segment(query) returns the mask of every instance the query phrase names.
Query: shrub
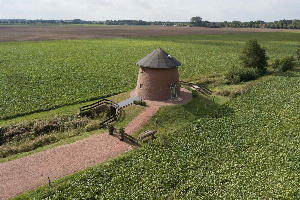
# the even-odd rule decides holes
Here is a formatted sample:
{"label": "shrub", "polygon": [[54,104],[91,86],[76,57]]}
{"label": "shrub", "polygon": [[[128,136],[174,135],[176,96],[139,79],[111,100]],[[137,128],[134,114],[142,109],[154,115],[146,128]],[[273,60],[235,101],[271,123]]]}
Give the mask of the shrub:
{"label": "shrub", "polygon": [[283,72],[288,71],[286,70],[291,70],[293,68],[295,59],[294,58],[293,56],[291,56],[283,58],[280,62],[280,65],[279,70]]}
{"label": "shrub", "polygon": [[36,136],[49,133],[52,131],[57,130],[58,126],[57,124],[45,124],[41,125],[35,126],[33,129],[35,137]]}
{"label": "shrub", "polygon": [[120,128],[119,130],[120,140],[123,141],[124,140],[124,136],[125,132],[124,128]]}
{"label": "shrub", "polygon": [[280,59],[276,59],[274,63],[272,65],[273,70],[274,69],[278,69],[280,65]]}
{"label": "shrub", "polygon": [[254,80],[258,78],[260,73],[259,74],[259,70],[251,68],[233,68],[228,72],[226,73],[225,77],[229,82],[234,84],[238,83],[245,82],[252,80]]}
{"label": "shrub", "polygon": [[63,115],[61,116],[55,116],[51,118],[44,120],[36,120],[25,122],[18,124],[7,125],[3,127],[0,127],[0,157],[6,157],[10,155],[23,152],[32,150],[41,146],[49,144],[57,141],[64,138],[72,137],[69,132],[64,134],[63,132],[72,130],[75,134],[77,132],[79,133],[84,131],[84,127],[89,131],[95,130],[99,128],[99,124],[92,124],[86,125],[91,121],[85,117],[80,118],[76,115]]}
{"label": "shrub", "polygon": [[278,70],[279,71],[284,72],[288,70],[290,70],[296,65],[295,60],[296,59],[292,56],[288,56],[290,57],[286,57],[280,60],[278,59],[276,59],[272,66],[273,68]]}
{"label": "shrub", "polygon": [[266,71],[268,57],[266,56],[265,49],[261,48],[261,47],[256,39],[255,40],[251,40],[248,42],[246,44],[244,48],[240,57],[243,63],[243,66],[247,68],[254,68],[258,70],[261,75],[265,73]]}
{"label": "shrub", "polygon": [[198,92],[196,90],[192,90],[192,97],[195,98],[198,96]]}
{"label": "shrub", "polygon": [[163,135],[160,135],[159,140],[159,142],[162,147],[166,147],[169,141],[167,136],[165,134],[161,134]]}
{"label": "shrub", "polygon": [[146,106],[146,102],[144,101],[135,100],[132,102],[136,105]]}
{"label": "shrub", "polygon": [[108,130],[110,135],[113,135],[114,130],[115,130],[114,126],[110,124],[109,126],[108,124]]}
{"label": "shrub", "polygon": [[218,95],[223,96],[230,96],[231,95],[231,91],[227,89],[223,90],[221,90],[215,93]]}
{"label": "shrub", "polygon": [[294,67],[300,67],[300,60],[296,60],[295,62],[294,60]]}
{"label": "shrub", "polygon": [[98,122],[94,122],[94,123],[87,124],[85,128],[86,131],[89,132],[100,129],[100,126]]}

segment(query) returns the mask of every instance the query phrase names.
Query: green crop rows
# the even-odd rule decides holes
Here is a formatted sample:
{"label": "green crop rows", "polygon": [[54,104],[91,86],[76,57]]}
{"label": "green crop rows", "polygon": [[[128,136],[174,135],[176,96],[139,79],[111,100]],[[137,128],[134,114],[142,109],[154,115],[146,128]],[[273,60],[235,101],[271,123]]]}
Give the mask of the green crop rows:
{"label": "green crop rows", "polygon": [[51,189],[47,186],[21,197],[32,199],[128,199],[298,199],[300,195],[300,182],[299,178],[300,168],[300,122],[300,71],[287,72],[281,76],[274,76],[254,87],[246,94],[238,97],[221,107],[209,116],[200,119],[192,123],[187,127],[168,135],[169,141],[166,146],[162,146],[158,138],[152,145],[146,146],[128,154],[123,157],[99,166],[91,168],[67,178],[64,182],[56,183]]}
{"label": "green crop rows", "polygon": [[234,65],[238,65],[238,57],[245,42],[252,38],[257,38],[266,50],[271,59],[293,54],[300,41],[299,33],[258,33],[252,34],[209,35],[189,36],[156,37],[127,39],[79,40],[59,41],[24,42],[0,43],[0,119],[12,117],[42,110],[52,109],[56,107],[78,103],[130,90],[135,87],[138,69],[135,63],[158,47],[163,48],[183,64],[179,69],[181,78],[187,78],[200,75],[224,72]]}

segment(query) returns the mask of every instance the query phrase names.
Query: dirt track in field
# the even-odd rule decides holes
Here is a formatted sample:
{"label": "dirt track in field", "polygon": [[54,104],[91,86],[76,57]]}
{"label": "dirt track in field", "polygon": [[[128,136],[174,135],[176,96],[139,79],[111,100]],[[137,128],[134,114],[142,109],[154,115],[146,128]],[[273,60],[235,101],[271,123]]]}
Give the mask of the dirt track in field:
{"label": "dirt track in field", "polygon": [[77,26],[73,25],[73,26],[61,25],[63,26],[0,26],[0,42],[21,41],[31,41],[54,40],[79,39],[95,39],[104,38],[127,37],[137,37],[160,36],[188,35],[211,34],[226,34],[235,33],[258,32],[271,32],[288,31],[286,30],[260,29],[242,28],[216,28],[182,27],[174,27],[152,26]]}

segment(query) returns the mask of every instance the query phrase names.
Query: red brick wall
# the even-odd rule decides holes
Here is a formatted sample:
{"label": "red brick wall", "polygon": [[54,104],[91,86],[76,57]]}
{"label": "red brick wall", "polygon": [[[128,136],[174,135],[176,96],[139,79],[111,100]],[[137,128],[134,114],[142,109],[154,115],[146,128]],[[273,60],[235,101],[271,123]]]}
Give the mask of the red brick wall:
{"label": "red brick wall", "polygon": [[[137,84],[137,95],[142,98],[148,100],[166,100],[170,99],[171,94],[170,89],[170,85],[172,84],[176,84],[176,89],[178,98],[180,95],[180,89],[179,78],[178,69],[177,67],[173,68],[162,69],[150,68],[146,68],[140,67],[139,72]],[[141,89],[141,85],[142,83],[142,87]]]}

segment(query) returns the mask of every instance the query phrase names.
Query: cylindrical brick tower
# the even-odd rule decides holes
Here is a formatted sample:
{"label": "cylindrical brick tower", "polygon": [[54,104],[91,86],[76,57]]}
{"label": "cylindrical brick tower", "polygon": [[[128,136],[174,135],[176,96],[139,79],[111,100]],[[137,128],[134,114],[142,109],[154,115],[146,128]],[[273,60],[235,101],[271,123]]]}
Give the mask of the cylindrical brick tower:
{"label": "cylindrical brick tower", "polygon": [[159,100],[157,101],[163,100],[174,99],[180,96],[180,87],[179,80],[178,67],[182,64],[160,48],[157,49],[138,62],[136,64],[140,66],[137,84],[136,91],[136,95],[146,100]]}

